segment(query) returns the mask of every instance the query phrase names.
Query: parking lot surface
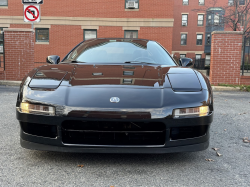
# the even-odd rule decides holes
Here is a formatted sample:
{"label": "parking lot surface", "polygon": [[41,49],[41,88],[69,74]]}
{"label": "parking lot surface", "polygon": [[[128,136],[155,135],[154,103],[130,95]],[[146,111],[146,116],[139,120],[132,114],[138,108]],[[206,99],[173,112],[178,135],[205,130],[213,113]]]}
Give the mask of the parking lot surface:
{"label": "parking lot surface", "polygon": [[[10,87],[0,86],[0,175],[0,186],[89,186],[93,187],[128,186],[191,186],[249,186],[250,182],[250,143],[244,143],[242,138],[246,137],[250,139],[250,92],[214,92],[215,104],[215,110],[214,121],[211,127],[211,137],[209,149],[200,152],[186,153],[164,154],[159,155],[149,154],[144,155],[136,154],[81,154],[33,151],[25,149],[20,146],[19,132],[20,128],[15,115],[15,105],[18,87]],[[219,148],[218,153],[222,154],[220,158],[212,148]],[[211,159],[214,161],[208,161],[205,159]]]}

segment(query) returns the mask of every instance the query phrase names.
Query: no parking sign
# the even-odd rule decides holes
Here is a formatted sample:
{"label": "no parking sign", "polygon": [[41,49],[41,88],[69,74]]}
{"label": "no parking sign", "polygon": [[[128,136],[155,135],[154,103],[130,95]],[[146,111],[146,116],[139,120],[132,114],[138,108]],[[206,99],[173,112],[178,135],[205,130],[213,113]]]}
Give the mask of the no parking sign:
{"label": "no parking sign", "polygon": [[24,5],[24,21],[27,22],[40,22],[41,18],[40,20],[40,6],[38,5]]}

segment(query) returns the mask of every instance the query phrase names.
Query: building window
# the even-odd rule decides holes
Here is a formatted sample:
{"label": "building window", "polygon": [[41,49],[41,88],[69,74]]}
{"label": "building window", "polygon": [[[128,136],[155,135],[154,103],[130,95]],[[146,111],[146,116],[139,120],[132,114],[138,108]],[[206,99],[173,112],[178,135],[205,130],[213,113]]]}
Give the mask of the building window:
{"label": "building window", "polygon": [[8,0],[0,0],[0,6],[8,6]]}
{"label": "building window", "polygon": [[183,5],[188,5],[189,4],[189,0],[183,0]]}
{"label": "building window", "polygon": [[245,5],[245,0],[239,0],[239,5]]}
{"label": "building window", "polygon": [[205,66],[209,66],[210,64],[210,60],[211,56],[210,55],[206,55],[205,60]]}
{"label": "building window", "polygon": [[246,44],[244,45],[249,46],[250,46],[250,37],[249,37],[247,38],[246,39]]}
{"label": "building window", "polygon": [[198,15],[198,26],[203,26],[204,22],[204,15]]}
{"label": "building window", "polygon": [[139,0],[125,0],[125,9],[139,9]]}
{"label": "building window", "polygon": [[234,4],[234,0],[228,0],[228,6],[233,6]]}
{"label": "building window", "polygon": [[209,15],[207,16],[208,20],[208,25],[211,25],[212,23],[212,15]]}
{"label": "building window", "polygon": [[180,58],[185,58],[186,56],[186,54],[180,54]]}
{"label": "building window", "polygon": [[[2,27],[0,27],[0,54],[2,54],[4,50],[3,45],[3,41],[4,43],[3,39],[4,40],[2,32],[4,28]],[[1,60],[0,59],[0,61],[1,61]]]}
{"label": "building window", "polygon": [[186,14],[182,14],[182,26],[187,26],[188,22],[188,15]]}
{"label": "building window", "polygon": [[186,45],[187,43],[187,34],[181,34],[181,45]]}
{"label": "building window", "polygon": [[138,38],[138,31],[127,31],[129,30],[126,31],[125,29],[124,34],[124,38]]}
{"label": "building window", "polygon": [[214,25],[219,25],[220,19],[220,18],[219,14],[215,14],[214,17]]}
{"label": "building window", "polygon": [[211,34],[207,34],[206,46],[207,45],[211,45]]}
{"label": "building window", "polygon": [[244,14],[240,13],[238,15],[238,21],[242,27],[243,25],[244,27]]}
{"label": "building window", "polygon": [[97,30],[93,29],[94,30],[84,30],[84,40],[93,39],[93,38],[97,38]]}
{"label": "building window", "polygon": [[203,34],[197,34],[197,43],[195,44],[199,45],[202,45]]}
{"label": "building window", "polygon": [[195,60],[197,61],[201,60],[202,55],[200,54],[196,54]]}
{"label": "building window", "polygon": [[205,0],[199,0],[199,5],[204,5],[205,4]]}
{"label": "building window", "polygon": [[35,29],[36,33],[36,42],[49,42],[49,29],[47,28],[37,28]]}

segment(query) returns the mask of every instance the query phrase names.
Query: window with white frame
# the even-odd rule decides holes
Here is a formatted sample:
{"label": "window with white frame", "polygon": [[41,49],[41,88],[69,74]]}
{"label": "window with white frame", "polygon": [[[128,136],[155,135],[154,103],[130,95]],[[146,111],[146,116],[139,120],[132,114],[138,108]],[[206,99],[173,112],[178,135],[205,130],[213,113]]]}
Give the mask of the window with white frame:
{"label": "window with white frame", "polygon": [[186,56],[186,54],[180,54],[180,58],[185,58]]}
{"label": "window with white frame", "polygon": [[124,33],[124,38],[138,38],[138,31],[136,30],[133,31],[129,30],[125,30]]}
{"label": "window with white frame", "polygon": [[210,55],[206,55],[205,60],[205,65],[208,66],[210,65],[210,60],[211,56]]}
{"label": "window with white frame", "polygon": [[8,0],[0,0],[0,6],[8,6]]}
{"label": "window with white frame", "polygon": [[234,0],[228,0],[228,6],[233,6],[234,4]]}
{"label": "window with white frame", "polygon": [[198,14],[198,26],[203,26],[204,22],[204,15],[200,14],[199,16]]}
{"label": "window with white frame", "polygon": [[201,60],[202,55],[200,54],[196,54],[196,58],[194,59],[198,60]]}
{"label": "window with white frame", "polygon": [[85,29],[84,32],[84,40],[93,39],[93,38],[97,38],[97,30],[95,29]]}
{"label": "window with white frame", "polygon": [[183,5],[188,5],[189,4],[189,0],[183,0]]}
{"label": "window with white frame", "polygon": [[187,26],[188,24],[188,15],[186,14],[182,14],[182,26]]}
{"label": "window with white frame", "polygon": [[139,9],[139,0],[125,0],[125,9]]}
{"label": "window with white frame", "polygon": [[196,44],[198,45],[202,45],[203,35],[204,34],[197,34],[197,40]]}
{"label": "window with white frame", "polygon": [[215,14],[214,17],[214,25],[219,25],[220,19],[220,18],[219,14]]}
{"label": "window with white frame", "polygon": [[181,45],[187,45],[187,34],[181,34]]}
{"label": "window with white frame", "polygon": [[204,5],[205,4],[205,0],[199,0],[199,5]]}

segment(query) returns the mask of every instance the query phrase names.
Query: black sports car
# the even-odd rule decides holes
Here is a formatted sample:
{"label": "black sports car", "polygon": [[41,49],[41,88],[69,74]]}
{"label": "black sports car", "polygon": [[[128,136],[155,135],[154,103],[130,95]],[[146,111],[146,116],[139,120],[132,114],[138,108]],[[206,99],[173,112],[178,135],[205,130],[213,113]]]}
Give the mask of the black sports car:
{"label": "black sports car", "polygon": [[60,62],[60,57],[54,55],[47,58],[48,64],[32,70],[23,80],[21,84],[16,106],[17,119],[19,120],[21,128],[21,143],[22,147],[30,149],[51,151],[74,152],[120,153],[161,153],[191,151],[198,151],[206,149],[209,144],[209,129],[213,119],[213,98],[210,83],[206,76],[191,68],[193,64],[192,60],[187,58],[182,59],[177,63],[161,45],[154,41],[139,39],[104,39],[87,40],[80,43]]}

